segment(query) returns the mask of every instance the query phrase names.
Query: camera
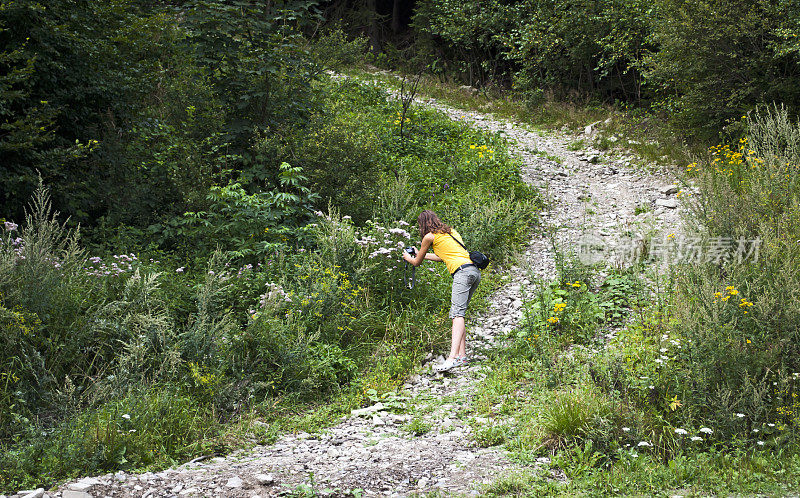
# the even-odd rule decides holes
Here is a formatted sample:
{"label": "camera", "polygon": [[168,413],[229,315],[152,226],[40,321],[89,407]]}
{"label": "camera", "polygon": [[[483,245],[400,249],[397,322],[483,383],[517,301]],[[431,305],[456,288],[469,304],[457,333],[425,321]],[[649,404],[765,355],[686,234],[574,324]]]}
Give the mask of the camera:
{"label": "camera", "polygon": [[410,256],[415,257],[416,255],[416,249],[413,247],[405,247],[404,251],[408,253]]}

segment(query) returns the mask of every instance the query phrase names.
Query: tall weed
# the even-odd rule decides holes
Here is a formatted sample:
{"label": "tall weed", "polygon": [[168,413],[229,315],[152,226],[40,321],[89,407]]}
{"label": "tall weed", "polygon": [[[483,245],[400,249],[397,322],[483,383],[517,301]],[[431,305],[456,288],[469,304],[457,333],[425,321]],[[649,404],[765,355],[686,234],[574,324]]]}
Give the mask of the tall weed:
{"label": "tall weed", "polygon": [[706,421],[721,433],[747,439],[764,424],[776,424],[789,431],[795,425],[792,399],[796,390],[792,375],[800,369],[797,344],[800,337],[800,299],[795,291],[800,285],[800,250],[796,242],[800,237],[800,125],[791,121],[785,108],[771,107],[751,114],[746,121],[747,133],[735,147],[721,146],[712,148],[709,163],[689,165],[687,174],[699,187],[698,195],[689,199],[699,222],[699,229],[712,241],[745,241],[746,257],[735,257],[686,266],[680,273],[676,317],[686,341],[685,357],[678,367],[691,382],[677,383],[687,401],[686,418]]}

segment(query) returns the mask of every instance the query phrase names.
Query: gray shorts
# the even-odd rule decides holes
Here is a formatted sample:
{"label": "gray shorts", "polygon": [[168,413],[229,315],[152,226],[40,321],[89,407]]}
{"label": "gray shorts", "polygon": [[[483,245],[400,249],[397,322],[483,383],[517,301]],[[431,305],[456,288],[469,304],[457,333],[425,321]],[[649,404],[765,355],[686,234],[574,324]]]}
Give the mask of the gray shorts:
{"label": "gray shorts", "polygon": [[452,293],[451,298],[451,307],[449,317],[452,319],[456,317],[464,317],[469,302],[481,279],[481,270],[474,266],[470,266],[457,271],[453,277]]}

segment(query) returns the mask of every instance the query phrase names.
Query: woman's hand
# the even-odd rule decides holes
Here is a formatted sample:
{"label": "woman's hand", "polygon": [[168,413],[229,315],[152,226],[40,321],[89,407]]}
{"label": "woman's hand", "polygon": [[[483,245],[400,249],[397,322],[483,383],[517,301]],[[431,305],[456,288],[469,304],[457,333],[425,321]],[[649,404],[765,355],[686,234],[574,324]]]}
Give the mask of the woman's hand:
{"label": "woman's hand", "polygon": [[[433,243],[434,239],[434,235],[432,233],[428,233],[423,237],[420,248],[416,253],[415,257],[411,257],[409,254],[404,251],[403,254],[403,259],[416,267],[420,265],[426,257],[426,255],[431,247]],[[427,259],[432,259],[434,258],[428,257]],[[435,256],[431,254],[430,256]]]}

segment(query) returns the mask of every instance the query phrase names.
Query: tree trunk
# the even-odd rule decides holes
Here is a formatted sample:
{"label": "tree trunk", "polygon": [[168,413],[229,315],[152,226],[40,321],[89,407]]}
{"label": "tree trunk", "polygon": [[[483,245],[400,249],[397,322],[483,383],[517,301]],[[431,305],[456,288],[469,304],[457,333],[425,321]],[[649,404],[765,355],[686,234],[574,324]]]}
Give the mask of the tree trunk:
{"label": "tree trunk", "polygon": [[391,26],[392,31],[395,35],[399,33],[401,25],[400,24],[400,0],[393,0],[393,6]]}
{"label": "tree trunk", "polygon": [[367,15],[369,16],[368,23],[368,33],[371,45],[372,52],[376,54],[381,53],[381,46],[379,34],[378,17],[378,13],[376,7],[376,0],[366,0]]}

